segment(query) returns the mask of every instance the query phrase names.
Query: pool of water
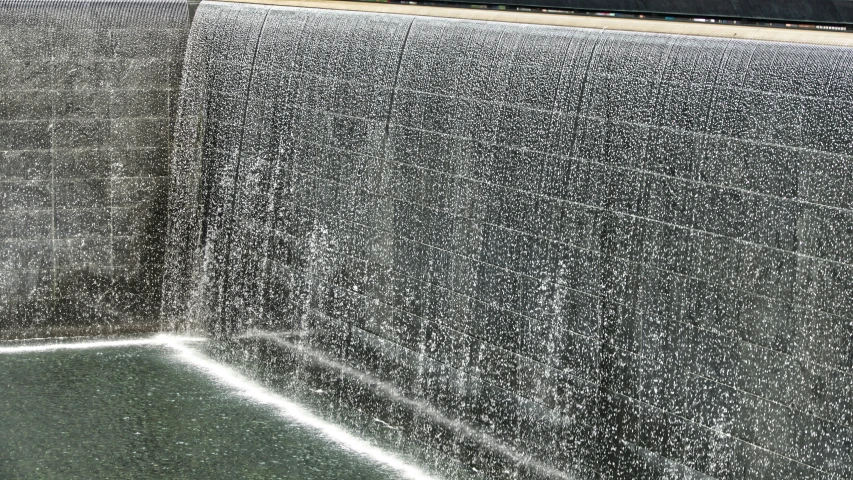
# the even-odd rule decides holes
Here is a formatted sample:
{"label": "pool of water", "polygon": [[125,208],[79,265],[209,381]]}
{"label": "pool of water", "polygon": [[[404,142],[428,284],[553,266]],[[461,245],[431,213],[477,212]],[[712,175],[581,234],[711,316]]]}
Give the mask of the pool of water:
{"label": "pool of water", "polygon": [[191,343],[176,344],[132,341],[79,348],[74,344],[51,350],[0,345],[0,479],[154,478],[213,479],[391,479],[420,477],[418,469],[325,422],[297,406],[205,358]]}

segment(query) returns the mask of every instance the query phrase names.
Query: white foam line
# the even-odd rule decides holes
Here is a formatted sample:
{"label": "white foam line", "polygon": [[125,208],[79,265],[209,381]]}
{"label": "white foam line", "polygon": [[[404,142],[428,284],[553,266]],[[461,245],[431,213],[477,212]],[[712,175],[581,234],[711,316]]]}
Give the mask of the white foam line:
{"label": "white foam line", "polygon": [[[204,338],[192,337],[184,337],[159,335],[155,337],[136,339],[112,340],[83,342],[63,343],[56,343],[37,345],[20,345],[8,347],[0,347],[0,354],[17,354],[22,353],[45,352],[60,350],[77,350],[139,346],[164,345],[172,346],[173,344],[182,342],[187,343],[204,341]],[[169,339],[168,343],[165,339]]]}
{"label": "white foam line", "polygon": [[[467,437],[475,440],[520,464],[526,464],[536,469],[546,478],[566,480],[572,480],[576,478],[540,462],[520,454],[504,443],[487,434],[479,432],[467,424],[449,418],[426,402],[409,398],[395,387],[370,374],[363,372],[333,360],[322,353],[307,347],[301,346],[286,340],[279,334],[261,331],[249,331],[241,338],[262,338],[292,350],[298,350],[305,353],[313,360],[329,369],[336,370],[352,378],[357,378],[362,382],[375,388],[380,391],[386,396],[398,402],[405,404],[430,417],[432,421],[454,430]],[[287,332],[287,336],[296,336],[300,332]],[[391,428],[397,428],[377,419],[375,420]]]}
{"label": "white foam line", "polygon": [[195,367],[234,391],[240,396],[259,404],[271,406],[282,416],[320,432],[324,437],[341,446],[388,467],[411,479],[430,480],[435,479],[419,468],[405,462],[396,456],[349,433],[340,427],[324,421],[301,406],[288,400],[256,383],[229,367],[221,364],[188,347],[173,337],[160,337],[163,343],[174,349],[179,355],[180,360]]}

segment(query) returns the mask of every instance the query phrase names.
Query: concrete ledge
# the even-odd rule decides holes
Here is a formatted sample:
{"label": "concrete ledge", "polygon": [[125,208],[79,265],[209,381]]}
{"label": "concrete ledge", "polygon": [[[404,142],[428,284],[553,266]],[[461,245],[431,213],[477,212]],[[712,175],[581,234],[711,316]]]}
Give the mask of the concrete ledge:
{"label": "concrete ledge", "polygon": [[724,38],[848,47],[853,47],[853,35],[845,32],[827,32],[727,25],[661,21],[604,17],[517,12],[467,8],[438,7],[337,0],[219,0],[224,2],[355,11],[377,13],[399,14],[500,22],[626,31]]}

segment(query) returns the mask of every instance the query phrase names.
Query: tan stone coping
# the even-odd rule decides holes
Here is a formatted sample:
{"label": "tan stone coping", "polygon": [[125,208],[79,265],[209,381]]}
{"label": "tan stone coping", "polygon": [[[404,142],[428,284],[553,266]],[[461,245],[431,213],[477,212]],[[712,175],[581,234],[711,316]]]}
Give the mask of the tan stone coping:
{"label": "tan stone coping", "polygon": [[227,2],[368,12],[476,20],[596,29],[602,29],[724,38],[729,38],[835,46],[853,47],[853,33],[718,24],[708,23],[619,18],[599,16],[524,12],[488,9],[426,6],[340,0],[217,0]]}

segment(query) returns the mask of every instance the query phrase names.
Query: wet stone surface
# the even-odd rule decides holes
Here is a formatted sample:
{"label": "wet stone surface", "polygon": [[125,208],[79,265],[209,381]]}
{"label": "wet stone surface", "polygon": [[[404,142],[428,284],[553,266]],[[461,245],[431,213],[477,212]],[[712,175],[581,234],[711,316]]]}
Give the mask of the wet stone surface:
{"label": "wet stone surface", "polygon": [[176,0],[112,2],[70,0],[59,2],[0,2],[0,331],[59,328],[152,321],[159,310],[170,144],[170,120],[174,113],[187,28],[187,4]]}

